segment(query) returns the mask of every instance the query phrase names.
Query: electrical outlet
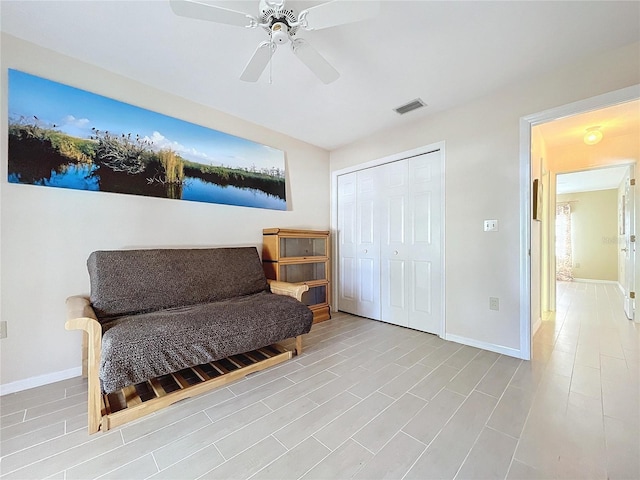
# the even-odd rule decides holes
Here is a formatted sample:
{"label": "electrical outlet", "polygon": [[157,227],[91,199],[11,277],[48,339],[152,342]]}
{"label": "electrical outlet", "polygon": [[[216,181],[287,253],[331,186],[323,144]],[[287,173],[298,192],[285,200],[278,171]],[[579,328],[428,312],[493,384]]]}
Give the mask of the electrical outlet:
{"label": "electrical outlet", "polygon": [[0,339],[8,338],[7,337],[7,321],[0,321]]}
{"label": "electrical outlet", "polygon": [[489,306],[490,310],[493,310],[498,311],[499,309],[499,298],[495,297],[489,297]]}

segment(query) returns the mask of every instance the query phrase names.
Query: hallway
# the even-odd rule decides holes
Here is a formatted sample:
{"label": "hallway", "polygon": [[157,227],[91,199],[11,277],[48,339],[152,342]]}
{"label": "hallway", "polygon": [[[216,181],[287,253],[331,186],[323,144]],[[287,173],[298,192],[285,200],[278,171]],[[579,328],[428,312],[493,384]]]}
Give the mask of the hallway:
{"label": "hallway", "polygon": [[[520,461],[540,471],[528,471],[532,477],[538,477],[542,472],[561,478],[640,478],[639,377],[640,324],[628,321],[623,310],[623,297],[617,286],[610,284],[558,282],[557,313],[548,320],[544,321],[535,336],[530,374],[541,379],[515,454],[514,464]],[[528,469],[523,465],[522,478],[526,478]]]}

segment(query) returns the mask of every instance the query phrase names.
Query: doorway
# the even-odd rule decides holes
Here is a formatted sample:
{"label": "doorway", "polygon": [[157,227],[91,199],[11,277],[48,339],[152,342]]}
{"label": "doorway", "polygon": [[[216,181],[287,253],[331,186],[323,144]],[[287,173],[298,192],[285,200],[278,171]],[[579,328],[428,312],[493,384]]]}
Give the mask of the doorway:
{"label": "doorway", "polygon": [[[551,260],[556,266],[555,276],[549,276],[548,280],[551,289],[557,290],[556,280],[561,281],[589,283],[607,283],[619,287],[625,298],[624,304],[628,319],[633,319],[635,306],[633,299],[635,245],[631,240],[634,229],[634,201],[631,183],[635,165],[616,165],[595,169],[591,169],[568,173],[558,173],[556,177],[555,220],[551,219],[549,240],[541,239],[554,246],[555,258]],[[546,311],[553,312],[555,305],[548,305]],[[542,306],[544,317],[544,298]]]}
{"label": "doorway", "polygon": [[[595,114],[600,110],[638,100],[640,96],[640,85],[623,89],[521,118],[521,239],[521,281],[520,285],[521,297],[520,326],[522,358],[530,359],[532,337],[540,323],[543,312],[543,300],[545,309],[555,309],[555,289],[543,279],[555,278],[555,244],[550,242],[555,224],[555,195],[557,168],[551,161],[554,153],[549,151],[554,148],[559,149],[560,145],[550,148],[540,133],[540,126],[582,115]],[[598,161],[592,154],[596,149],[574,155],[584,161],[582,165],[574,164],[573,171],[585,170],[614,164],[627,165],[637,160],[639,154],[626,155],[616,151]],[[617,126],[618,119],[605,128],[601,125],[591,123],[568,129],[557,136],[558,141],[567,143],[571,137],[583,140],[587,128],[600,125],[603,138],[610,140],[616,136],[605,133],[610,126]],[[535,179],[542,186],[540,220],[532,220],[532,184]],[[634,139],[637,151],[637,124]],[[634,201],[637,208],[638,197]],[[637,117],[638,109],[634,111]],[[604,140],[600,147],[605,145]]]}

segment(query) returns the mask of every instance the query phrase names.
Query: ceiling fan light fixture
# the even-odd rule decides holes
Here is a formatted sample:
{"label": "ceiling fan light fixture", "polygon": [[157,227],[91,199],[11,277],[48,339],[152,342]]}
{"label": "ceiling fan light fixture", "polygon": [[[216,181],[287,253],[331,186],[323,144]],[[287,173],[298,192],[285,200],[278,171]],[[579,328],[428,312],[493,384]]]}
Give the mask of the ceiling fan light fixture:
{"label": "ceiling fan light fixture", "polygon": [[583,138],[584,143],[588,145],[594,145],[598,143],[602,140],[603,136],[602,132],[600,130],[601,126],[595,126],[586,129],[586,132]]}
{"label": "ceiling fan light fixture", "polygon": [[272,25],[271,30],[272,41],[277,44],[284,44],[288,42],[289,38],[288,28],[283,22],[277,22]]}

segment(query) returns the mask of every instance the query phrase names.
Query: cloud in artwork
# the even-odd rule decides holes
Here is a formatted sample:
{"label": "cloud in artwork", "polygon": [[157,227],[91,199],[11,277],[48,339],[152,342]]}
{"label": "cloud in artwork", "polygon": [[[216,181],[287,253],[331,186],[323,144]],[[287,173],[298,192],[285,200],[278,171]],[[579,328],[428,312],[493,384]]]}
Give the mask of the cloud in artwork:
{"label": "cloud in artwork", "polygon": [[176,141],[173,141],[167,138],[158,131],[154,131],[151,136],[145,136],[143,139],[151,144],[156,150],[166,149],[170,149],[179,154],[192,160],[203,161],[209,164],[219,164],[219,162],[205,153],[193,148],[187,147]]}
{"label": "cloud in artwork", "polygon": [[86,118],[76,118],[76,117],[72,115],[68,115],[63,118],[63,120],[64,124],[80,128],[83,128],[87,126],[90,122],[90,120]]}

